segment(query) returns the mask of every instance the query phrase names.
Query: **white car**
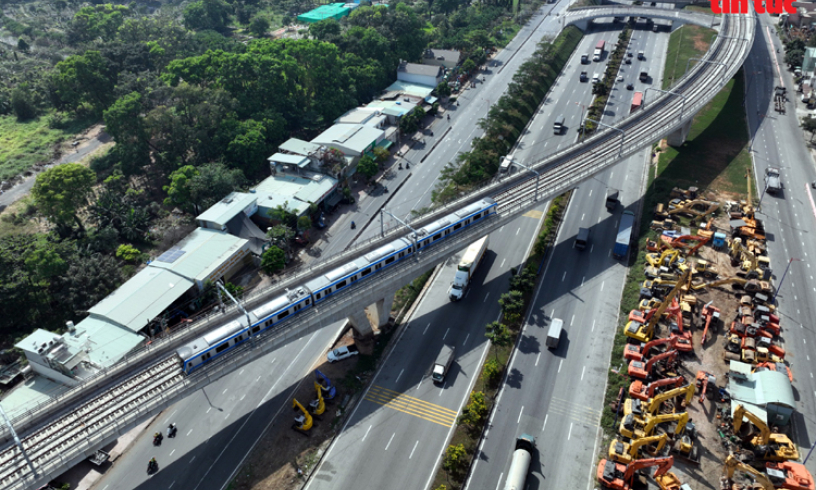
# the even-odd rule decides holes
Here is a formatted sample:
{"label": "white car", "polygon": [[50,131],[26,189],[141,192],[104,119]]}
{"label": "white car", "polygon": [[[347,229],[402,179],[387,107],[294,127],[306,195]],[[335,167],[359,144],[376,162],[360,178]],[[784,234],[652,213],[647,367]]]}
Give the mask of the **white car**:
{"label": "white car", "polygon": [[348,346],[340,347],[331,351],[327,355],[327,359],[329,363],[333,363],[342,360],[359,354],[359,351],[357,347],[353,345]]}

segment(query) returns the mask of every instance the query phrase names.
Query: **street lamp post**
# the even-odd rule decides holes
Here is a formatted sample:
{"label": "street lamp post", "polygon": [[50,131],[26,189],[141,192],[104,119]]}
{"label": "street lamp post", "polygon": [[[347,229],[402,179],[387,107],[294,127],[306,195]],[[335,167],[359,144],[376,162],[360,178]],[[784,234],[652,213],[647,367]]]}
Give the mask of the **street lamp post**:
{"label": "street lamp post", "polygon": [[[682,120],[683,113],[686,100],[686,96],[683,94],[667,90],[663,90],[651,87],[647,87],[644,93],[644,97],[648,90],[652,90],[673,95],[678,96],[682,98],[680,115],[679,114],[679,119]],[[644,105],[645,107],[645,100]]]}
{"label": "street lamp post", "polygon": [[815,447],[816,449],[816,440],[815,440],[802,464],[805,465],[808,459],[811,455],[814,449]]}
{"label": "street lamp post", "polygon": [[575,102],[575,104],[581,107],[581,120],[580,124],[582,125],[582,129],[581,134],[579,138],[579,142],[583,139],[586,132],[586,128],[584,127],[583,126],[585,121],[584,116],[584,112],[586,109],[586,105],[578,102]]}
{"label": "street lamp post", "polygon": [[535,174],[536,176],[536,185],[534,195],[534,201],[537,201],[537,197],[539,186],[540,173],[535,170],[531,167],[523,164],[514,160],[511,156],[508,156],[503,157],[511,163],[519,166]]}
{"label": "street lamp post", "polygon": [[618,156],[620,157],[622,153],[623,144],[625,139],[625,131],[616,127],[608,125],[597,120],[587,117],[587,120],[592,121],[600,125],[613,130],[620,132],[622,136]]}
{"label": "street lamp post", "polygon": [[793,261],[803,261],[800,259],[794,258],[790,258],[789,262],[782,277],[780,281],[780,283],[775,292],[772,300],[772,304],[776,304],[776,298],[783,285],[785,278],[788,272]]}
{"label": "street lamp post", "polygon": [[761,210],[761,208],[762,200],[763,200],[768,188],[768,181],[766,181],[766,184],[760,197],[760,199],[757,205],[757,210]]}

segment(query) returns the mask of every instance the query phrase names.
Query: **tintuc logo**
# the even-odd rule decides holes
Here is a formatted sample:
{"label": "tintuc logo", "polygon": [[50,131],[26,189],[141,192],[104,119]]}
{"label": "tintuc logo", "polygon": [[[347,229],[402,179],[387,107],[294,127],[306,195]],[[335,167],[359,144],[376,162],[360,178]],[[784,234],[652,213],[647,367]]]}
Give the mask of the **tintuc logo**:
{"label": "tintuc logo", "polygon": [[[766,13],[766,2],[767,4],[767,12],[773,14],[781,14],[783,10],[789,14],[797,14],[797,10],[792,4],[794,0],[753,0],[755,11],[760,14]],[[711,9],[714,14],[748,14],[748,0],[711,0]]]}

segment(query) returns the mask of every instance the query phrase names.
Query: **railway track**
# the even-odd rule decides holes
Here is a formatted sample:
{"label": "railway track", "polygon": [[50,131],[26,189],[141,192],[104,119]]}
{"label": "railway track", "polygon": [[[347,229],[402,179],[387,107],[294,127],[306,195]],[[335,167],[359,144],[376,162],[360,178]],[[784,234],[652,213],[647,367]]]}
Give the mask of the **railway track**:
{"label": "railway track", "polygon": [[[755,22],[753,15],[725,15],[720,34],[704,60],[672,90],[676,95],[663,95],[637,113],[621,121],[618,128],[626,132],[625,137],[612,130],[600,132],[581,143],[533,164],[533,168],[540,173],[539,194],[550,196],[565,186],[571,186],[672,132],[709,101],[736,72],[750,48]],[[169,356],[78,407],[66,415],[29,433],[21,441],[29,459],[41,474],[48,474],[49,468],[55,468],[79,453],[77,449],[97,431],[111,426],[116,420],[184,382],[178,358]],[[18,446],[12,445],[0,451],[0,488],[15,489],[32,486],[37,482]],[[536,179],[532,177],[500,190],[485,189],[499,204],[499,211],[515,207],[535,193]],[[684,104],[673,103],[678,96],[684,98]],[[727,65],[730,60],[739,60],[737,64]]]}

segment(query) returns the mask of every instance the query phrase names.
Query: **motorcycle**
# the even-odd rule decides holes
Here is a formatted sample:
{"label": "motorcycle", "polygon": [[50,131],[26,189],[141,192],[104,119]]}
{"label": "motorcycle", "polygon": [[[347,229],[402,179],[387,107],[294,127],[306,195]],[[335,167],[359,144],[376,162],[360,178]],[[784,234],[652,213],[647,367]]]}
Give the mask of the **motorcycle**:
{"label": "motorcycle", "polygon": [[176,436],[177,430],[176,426],[172,423],[168,428],[167,430],[167,434],[168,438],[173,438]]}
{"label": "motorcycle", "polygon": [[356,229],[356,225],[354,221],[352,221],[351,224],[351,229]]}
{"label": "motorcycle", "polygon": [[163,439],[163,437],[161,433],[158,433],[154,435],[153,443],[155,447],[161,445],[161,443]]}
{"label": "motorcycle", "polygon": [[[410,163],[406,163],[406,169],[410,169]],[[814,188],[816,188],[815,186]]]}
{"label": "motorcycle", "polygon": [[450,116],[448,113],[447,118],[448,122],[450,120]]}
{"label": "motorcycle", "polygon": [[156,461],[155,460],[151,460],[150,462],[149,460],[147,471],[148,475],[152,475],[158,471],[158,465]]}
{"label": "motorcycle", "polygon": [[399,170],[403,170],[401,169],[403,168],[401,163],[399,163],[398,168]]}

